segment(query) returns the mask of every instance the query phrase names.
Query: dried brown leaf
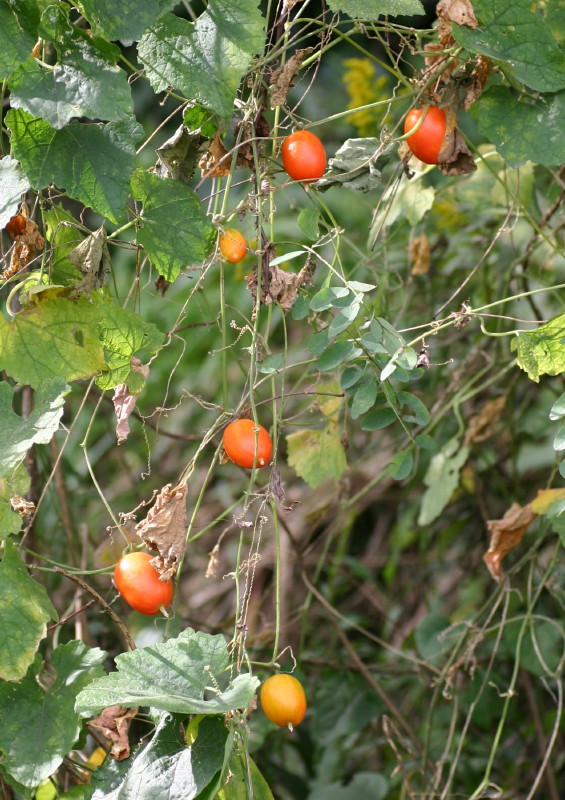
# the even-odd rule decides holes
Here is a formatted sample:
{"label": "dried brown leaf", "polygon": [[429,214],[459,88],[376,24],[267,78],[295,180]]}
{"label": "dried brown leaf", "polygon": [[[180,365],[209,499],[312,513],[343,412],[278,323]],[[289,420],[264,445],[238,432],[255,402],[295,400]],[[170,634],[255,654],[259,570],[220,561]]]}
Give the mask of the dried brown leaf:
{"label": "dried brown leaf", "polygon": [[475,29],[479,26],[475,15],[474,10],[469,0],[440,0],[436,7],[436,12],[438,19],[441,19],[448,23],[454,23],[460,25],[464,25]]}
{"label": "dried brown leaf", "polygon": [[521,542],[525,533],[535,516],[529,504],[523,507],[517,503],[513,503],[500,520],[487,520],[487,527],[490,533],[490,541],[489,548],[483,558],[492,577],[499,583],[503,576],[501,563],[506,554]]}
{"label": "dried brown leaf", "polygon": [[410,243],[409,252],[411,263],[411,275],[422,275],[428,273],[430,266],[430,245],[428,237],[424,234],[413,238]]}
{"label": "dried brown leaf", "polygon": [[155,503],[148,513],[145,519],[136,525],[135,532],[150,548],[159,554],[150,562],[160,574],[161,580],[170,580],[184,551],[187,525],[186,500],[187,488],[186,483],[181,483],[171,490],[171,484],[165,485],[158,494]]}
{"label": "dried brown leaf", "polygon": [[444,140],[438,156],[438,167],[445,175],[458,175],[467,174],[476,171],[477,167],[469,150],[457,128],[457,115],[451,108],[444,108],[446,115],[446,132]]}
{"label": "dried brown leaf", "polygon": [[270,96],[270,105],[271,109],[284,105],[287,95],[289,89],[294,85],[294,81],[304,58],[313,51],[314,48],[310,47],[296,51],[288,60],[284,65],[274,70],[271,75],[270,80],[271,89]]}
{"label": "dried brown leaf", "polygon": [[36,255],[36,251],[42,250],[44,246],[44,239],[39,232],[37,224],[29,218],[26,205],[22,204],[21,211],[9,221],[7,228],[10,235],[14,240],[14,244],[11,254],[10,265],[5,269],[0,278],[6,280],[29,265]]}
{"label": "dried brown leaf", "polygon": [[202,172],[202,178],[218,177],[222,177],[229,174],[231,166],[231,157],[228,152],[223,143],[219,132],[217,132],[212,140],[206,153],[199,160],[198,165]]}
{"label": "dried brown leaf", "polygon": [[483,442],[492,436],[494,431],[494,427],[500,418],[505,408],[506,398],[501,396],[485,403],[481,410],[469,420],[465,437],[465,446],[475,442]]}
{"label": "dried brown leaf", "polygon": [[[285,271],[276,266],[270,266],[267,258],[262,266],[261,276],[262,280],[261,293],[261,302],[267,305],[278,303],[283,311],[290,310],[298,297],[298,293],[301,287],[311,285],[315,269],[315,262],[309,257],[298,274],[290,271]],[[257,269],[255,268],[245,279],[255,299],[257,291]]]}
{"label": "dried brown leaf", "polygon": [[73,291],[73,296],[83,294],[87,296],[107,283],[111,272],[111,264],[105,229],[101,227],[88,236],[75,248],[68,254],[68,258],[72,265],[83,275],[82,279],[78,280]]}
{"label": "dried brown leaf", "polygon": [[119,705],[114,705],[106,708],[96,717],[88,723],[90,727],[101,732],[104,736],[112,742],[112,746],[110,755],[117,760],[123,760],[129,757],[130,753],[130,748],[128,735],[130,720],[134,718],[138,712],[138,708],[129,708]]}
{"label": "dried brown leaf", "polygon": [[16,494],[10,498],[10,503],[13,510],[23,518],[32,515],[35,511],[35,505],[33,502],[29,501],[17,494]]}

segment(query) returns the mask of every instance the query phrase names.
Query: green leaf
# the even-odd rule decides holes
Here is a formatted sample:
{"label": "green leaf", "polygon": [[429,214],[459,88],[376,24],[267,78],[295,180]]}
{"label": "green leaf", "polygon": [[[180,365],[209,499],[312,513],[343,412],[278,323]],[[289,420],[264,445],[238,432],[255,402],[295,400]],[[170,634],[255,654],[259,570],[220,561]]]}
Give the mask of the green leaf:
{"label": "green leaf", "polygon": [[0,478],[0,540],[5,538],[20,531],[22,527],[22,517],[12,509],[10,501],[16,494],[24,498],[30,487],[31,479],[25,466],[22,462],[19,464],[5,476]]}
{"label": "green leaf", "polygon": [[505,70],[511,71],[516,78],[534,90],[541,92],[558,92],[565,87],[565,56],[542,17],[533,11],[529,0],[475,0],[472,4],[480,26],[477,30],[467,26],[452,25],[452,36],[471,53],[478,53],[501,62]]}
{"label": "green leaf", "polygon": [[285,358],[284,354],[281,353],[265,357],[262,361],[257,363],[257,371],[263,374],[272,374],[284,367]]}
{"label": "green leaf", "polygon": [[352,342],[346,341],[340,341],[330,344],[318,358],[317,366],[320,371],[329,371],[334,369],[342,363],[358,355],[362,352]]}
{"label": "green leaf", "polygon": [[353,18],[368,20],[373,20],[382,15],[396,16],[401,15],[405,16],[412,15],[424,15],[425,11],[422,3],[417,0],[328,0],[328,4],[331,10],[335,12],[342,12]]}
{"label": "green leaf", "polygon": [[154,800],[165,792],[167,800],[193,800],[204,797],[204,791],[213,785],[224,764],[224,751],[232,744],[224,720],[214,717],[206,717],[198,721],[196,726],[191,726],[191,734],[196,733],[196,739],[188,747],[183,735],[183,725],[186,721],[185,716],[166,714],[159,714],[155,732],[150,742],[132,758],[128,770],[119,778],[108,783],[106,769],[97,770],[91,781],[95,789],[92,800],[118,800],[122,798],[135,798],[139,800]]}
{"label": "green leaf", "polygon": [[565,449],[565,424],[559,430],[554,438],[553,443],[553,447],[555,451],[560,451]]}
{"label": "green leaf", "polygon": [[550,95],[539,95],[533,98],[522,95],[515,95],[508,87],[494,86],[481,97],[472,107],[472,112],[477,120],[479,132],[495,145],[498,151],[512,167],[519,167],[529,160],[535,163],[550,166],[561,165],[565,160],[565,140],[563,136],[565,125],[565,93]]}
{"label": "green leaf", "polygon": [[422,449],[431,450],[437,450],[437,444],[433,437],[428,434],[421,433],[416,436],[414,440],[416,445]]}
{"label": "green leaf", "polygon": [[100,48],[95,39],[70,22],[62,4],[47,6],[41,20],[42,33],[54,43],[59,55],[58,63],[52,67],[43,66],[33,57],[28,58],[10,77],[10,105],[14,108],[22,108],[33,116],[42,118],[55,128],[60,129],[73,117],[87,117],[105,120],[118,120],[132,115],[132,99],[126,73],[115,65],[121,51],[106,43]]}
{"label": "green leaf", "polygon": [[323,428],[314,430],[306,429],[296,431],[286,436],[288,452],[288,465],[293,468],[299,477],[303,478],[313,489],[329,478],[339,478],[348,468],[345,451],[340,436],[338,422],[331,418]]}
{"label": "green leaf", "polygon": [[369,242],[371,249],[374,245],[381,230],[394,224],[397,220],[405,215],[412,226],[415,226],[432,206],[435,198],[435,191],[433,187],[424,187],[421,182],[425,172],[417,174],[409,180],[404,175],[400,180],[399,184],[396,180],[383,195],[381,202],[381,210],[376,214],[369,233]]}
{"label": "green leaf", "polygon": [[[13,543],[9,538],[4,541],[4,556],[0,566],[0,639],[3,644],[0,650],[0,678],[5,681],[18,681],[25,675],[34,658],[39,642],[46,636],[46,623],[59,618],[44,587],[31,578]],[[4,718],[0,731],[4,731],[5,722]],[[0,719],[4,716],[0,710]],[[17,717],[12,713],[12,719]]]}
{"label": "green leaf", "polygon": [[52,183],[66,190],[69,195],[117,224],[125,215],[130,176],[134,163],[135,143],[143,134],[143,130],[137,122],[129,120],[99,124],[70,123],[61,130],[56,130],[43,120],[34,118],[22,109],[11,109],[6,116],[6,123],[12,133],[11,143],[13,154],[21,163],[23,170],[34,189],[41,190]]}
{"label": "green leaf", "polygon": [[138,56],[145,67],[146,75],[156,93],[171,87],[226,118],[231,114],[234,100],[241,80],[250,65],[252,57],[263,50],[264,40],[264,20],[258,9],[256,0],[216,0],[209,4],[207,10],[193,23],[169,14],[143,36],[138,45]]}
{"label": "green leaf", "polygon": [[328,334],[329,338],[333,338],[345,330],[354,322],[358,315],[362,304],[362,298],[355,298],[352,303],[344,308],[337,314],[329,325]]}
{"label": "green leaf", "polygon": [[251,797],[255,800],[274,800],[273,795],[265,779],[248,753],[237,753],[232,755],[229,764],[229,778],[217,794],[217,800],[247,800]]}
{"label": "green leaf", "polygon": [[565,372],[565,314],[560,314],[534,330],[519,332],[511,342],[510,349],[517,352],[517,362],[519,367],[524,370],[533,381],[538,382],[541,375],[558,375]]}
{"label": "green leaf", "polygon": [[339,783],[326,784],[318,787],[311,792],[308,796],[308,800],[360,800],[360,798],[369,798],[372,800],[383,800],[388,796],[389,788],[389,783],[386,777],[378,773],[372,772],[357,772],[347,785],[343,786]]}
{"label": "green leaf", "polygon": [[29,448],[35,443],[48,444],[58,429],[64,409],[64,396],[70,390],[63,378],[47,378],[38,385],[34,400],[34,406],[28,417],[23,418],[14,412],[12,407],[14,394],[10,385],[5,381],[0,382],[0,476],[6,476],[14,466],[22,462]]}
{"label": "green leaf", "polygon": [[469,455],[469,447],[461,446],[457,437],[452,437],[431,460],[424,479],[424,484],[428,487],[423,495],[418,520],[420,526],[426,525],[437,519],[448,504],[452,495],[459,483],[460,472]]}
{"label": "green leaf", "polygon": [[165,341],[165,337],[152,323],[148,323],[135,313],[110,304],[105,304],[98,307],[99,313],[98,334],[104,349],[104,357],[108,371],[97,378],[96,383],[102,389],[110,389],[120,384],[126,384],[132,394],[138,393],[144,384],[144,379],[140,371],[132,368],[132,358],[139,355],[143,351],[144,361],[157,352]]}
{"label": "green leaf", "polygon": [[362,383],[357,389],[354,395],[351,407],[351,416],[354,420],[369,410],[375,404],[377,397],[377,382],[375,378],[371,376],[368,380]]}
{"label": "green leaf", "polygon": [[309,352],[314,355],[318,355],[323,352],[328,345],[328,331],[327,328],[311,336],[307,345]]}
{"label": "green leaf", "polygon": [[371,353],[387,353],[392,356],[405,345],[405,340],[393,327],[388,321],[378,316],[376,319],[371,321],[369,332],[362,337],[361,344]]}
{"label": "green leaf", "polygon": [[[442,654],[452,648],[454,644],[452,636],[447,635],[451,627],[449,619],[440,615],[434,614],[430,614],[423,618],[416,629],[414,636],[417,649],[420,656],[424,659],[434,664],[437,663]],[[458,637],[461,637],[461,631],[458,631]]]}
{"label": "green leaf", "polygon": [[12,9],[7,2],[0,2],[0,80],[7,79],[16,67],[27,59],[36,42],[39,17],[35,2],[20,3],[20,9]]}
{"label": "green leaf", "polygon": [[82,0],[79,4],[94,33],[102,36],[110,41],[118,40],[126,43],[138,40],[146,29],[152,25],[161,12],[159,5],[155,0]]}
{"label": "green leaf", "polygon": [[[375,156],[381,144],[379,138],[361,138],[357,139],[349,139],[339,148],[334,157],[330,158],[328,162],[328,168],[323,178],[315,183],[315,188],[324,191],[333,186],[341,186],[355,191],[366,192],[378,187],[381,182],[381,172],[375,167]],[[348,3],[348,7],[352,4]]]}
{"label": "green leaf", "polygon": [[214,685],[214,679],[219,684],[226,684],[224,672],[229,663],[229,654],[224,637],[220,635],[214,636],[187,628],[175,639],[119,655],[115,659],[117,670],[104,677],[94,681],[77,696],[76,710],[84,716],[95,713],[110,705],[118,704],[130,707],[145,705],[174,713],[193,714],[224,714],[236,708],[246,708],[253,698],[259,682],[257,678],[244,674],[237,675],[221,692],[210,694],[208,687]]}
{"label": "green leaf", "polygon": [[397,416],[392,408],[388,407],[373,410],[368,413],[363,419],[360,426],[363,431],[375,431],[386,427],[396,420]]}
{"label": "green leaf", "polygon": [[18,162],[9,156],[4,156],[0,161],[0,228],[5,227],[11,217],[16,214],[22,195],[29,189],[29,182],[27,178],[23,173]]}
{"label": "green leaf", "polygon": [[367,361],[365,361],[361,367],[356,365],[345,368],[341,376],[340,385],[343,390],[348,390],[354,387],[363,376],[365,373],[367,366]]}
{"label": "green leaf", "polygon": [[304,319],[308,316],[310,304],[309,297],[302,293],[298,295],[298,296],[295,302],[292,307],[291,313],[292,319],[298,321]]}
{"label": "green leaf", "polygon": [[395,480],[402,480],[409,476],[412,470],[414,460],[412,447],[398,453],[393,459],[389,465],[388,471],[390,476]]}
{"label": "green leaf", "polygon": [[328,287],[321,288],[310,300],[310,309],[315,312],[320,312],[329,309],[336,305],[336,301],[346,299],[350,294],[350,289],[343,287]]}
{"label": "green leaf", "polygon": [[186,265],[201,264],[211,250],[217,231],[205,214],[200,200],[193,190],[178,181],[157,176],[143,171],[135,171],[132,180],[132,192],[135,198],[143,203],[140,228],[137,235],[138,242],[143,246],[158,272],[169,282],[174,281]]}
{"label": "green leaf", "polygon": [[58,647],[51,656],[51,668],[57,674],[53,680],[52,672],[42,678],[41,671],[42,660],[39,655],[19,684],[0,682],[0,716],[2,720],[0,731],[0,748],[4,754],[4,767],[18,782],[28,787],[34,787],[47,778],[58,768],[69,751],[77,741],[83,725],[74,711],[73,707],[77,693],[92,680],[102,674],[102,665],[107,653],[97,648],[88,648],[81,642],[76,640]]}
{"label": "green leaf", "polygon": [[563,393],[555,402],[550,410],[549,415],[550,420],[555,421],[561,419],[565,416],[565,393]]}
{"label": "green leaf", "polygon": [[409,417],[404,417],[405,421],[412,422],[419,426],[427,425],[430,419],[430,415],[424,403],[415,395],[401,390],[397,395],[398,402],[403,406],[407,406],[413,413],[413,416]]}
{"label": "green leaf", "polygon": [[355,281],[348,281],[347,286],[355,292],[365,293],[374,290],[376,287],[376,285]]}
{"label": "green leaf", "polygon": [[316,241],[319,235],[320,212],[316,209],[308,208],[301,210],[298,216],[298,225],[307,238],[311,241]]}

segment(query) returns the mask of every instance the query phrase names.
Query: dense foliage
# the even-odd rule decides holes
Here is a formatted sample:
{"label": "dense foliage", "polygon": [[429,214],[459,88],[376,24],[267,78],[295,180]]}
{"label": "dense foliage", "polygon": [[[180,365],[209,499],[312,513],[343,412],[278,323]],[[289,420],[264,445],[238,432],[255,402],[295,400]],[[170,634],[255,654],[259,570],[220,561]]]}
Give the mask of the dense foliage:
{"label": "dense foliage", "polygon": [[[560,800],[565,784],[563,737],[565,439],[565,280],[565,11],[562,0],[443,0],[436,6],[415,0],[140,0],[0,0],[0,77],[3,101],[0,164],[1,292],[0,343],[0,796],[7,799],[328,800],[465,797]],[[305,689],[290,712],[283,692],[264,713],[258,701],[260,684],[280,672],[294,674]],[[277,682],[292,694],[295,679]]]}

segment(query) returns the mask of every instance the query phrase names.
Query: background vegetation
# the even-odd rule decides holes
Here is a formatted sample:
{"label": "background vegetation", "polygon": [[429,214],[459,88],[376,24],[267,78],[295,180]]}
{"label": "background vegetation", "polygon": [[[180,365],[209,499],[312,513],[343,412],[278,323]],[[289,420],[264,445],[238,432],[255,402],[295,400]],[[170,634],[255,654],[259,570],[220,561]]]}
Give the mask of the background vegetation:
{"label": "background vegetation", "polygon": [[[2,798],[108,798],[339,800],[394,798],[559,798],[563,796],[564,532],[564,342],[565,10],[562,0],[424,4],[414,0],[325,0],[171,2],[0,0],[0,74],[3,100],[0,202],[3,313],[0,319],[0,633],[0,783]],[[130,610],[111,583],[114,566],[124,550],[148,546],[174,574],[175,596],[167,616],[147,617]],[[437,168],[411,159],[402,131],[409,108],[439,103],[458,127],[457,146]],[[299,677],[310,705],[304,722],[292,732],[271,725],[254,700],[259,683],[280,668]],[[234,416],[251,416],[270,431],[275,447],[272,465],[245,471],[222,457],[221,431]],[[291,181],[281,168],[280,143],[300,126],[319,134],[330,160],[325,179],[310,187]],[[220,260],[216,238],[225,227],[239,228],[250,243],[247,258],[234,266]],[[114,402],[131,404],[120,428]]]}

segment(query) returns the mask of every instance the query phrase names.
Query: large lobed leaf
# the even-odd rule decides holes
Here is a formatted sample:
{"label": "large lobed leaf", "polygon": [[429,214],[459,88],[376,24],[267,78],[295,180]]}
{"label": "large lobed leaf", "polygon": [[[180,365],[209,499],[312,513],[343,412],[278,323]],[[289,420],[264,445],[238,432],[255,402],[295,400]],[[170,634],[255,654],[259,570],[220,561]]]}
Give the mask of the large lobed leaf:
{"label": "large lobed leaf", "polygon": [[247,707],[253,698],[259,681],[250,675],[238,675],[221,691],[215,688],[219,683],[226,684],[224,673],[230,663],[229,655],[224,636],[213,636],[187,628],[176,639],[116,656],[117,671],[91,683],[77,698],[76,709],[82,715],[93,714],[110,705],[119,704],[127,707],[146,706],[175,713],[198,714],[222,714],[234,709]]}
{"label": "large lobed leaf", "polygon": [[[58,618],[57,613],[50,600],[44,587],[31,578],[13,543],[8,538],[4,544],[4,556],[0,566],[0,640],[2,644],[0,651],[0,678],[4,681],[17,681],[23,677],[34,659],[38,644],[46,633],[46,625],[49,620]],[[4,730],[7,723],[1,710],[2,706],[0,701],[0,717],[2,721],[0,732]],[[11,717],[27,724],[23,717],[12,713]],[[3,691],[7,691],[5,684],[0,682]],[[1,738],[0,747],[3,747]]]}
{"label": "large lobed leaf", "polygon": [[17,161],[9,156],[0,159],[0,228],[5,227],[11,217],[17,213],[17,209],[21,199],[21,195],[26,192],[29,187],[29,181],[22,171]]}
{"label": "large lobed leaf", "polygon": [[24,786],[34,787],[47,778],[58,768],[79,737],[83,724],[73,709],[76,694],[94,678],[102,673],[102,663],[106,654],[98,648],[88,648],[81,642],[77,640],[58,647],[52,654],[51,665],[57,676],[45,689],[46,681],[41,681],[41,657],[37,657],[20,684],[0,682],[0,749],[4,754],[4,769]]}
{"label": "large lobed leaf", "polygon": [[55,128],[60,129],[73,117],[85,117],[107,120],[115,120],[129,117],[132,113],[132,99],[126,73],[115,65],[121,53],[117,48],[95,40],[69,21],[63,5],[49,5],[41,19],[42,35],[48,37],[56,46],[59,56],[59,63],[53,67],[45,67],[31,56],[10,77],[10,103],[13,108],[22,108],[33,116],[42,118]]}
{"label": "large lobed leaf", "polygon": [[393,16],[400,15],[425,15],[425,10],[420,0],[328,0],[328,4],[331,10],[335,12],[342,12],[353,18],[368,20],[373,20],[380,16],[385,15]]}
{"label": "large lobed leaf", "polygon": [[453,24],[452,33],[455,39],[472,53],[478,53],[503,63],[505,69],[511,71],[517,79],[535,91],[544,92],[556,92],[565,88],[565,54],[554,38],[551,30],[538,13],[533,12],[530,0],[473,0],[473,7],[480,26],[478,30]]}
{"label": "large lobed leaf", "polygon": [[140,124],[131,119],[116,121],[105,124],[88,124],[73,122],[58,131],[42,119],[36,118],[21,109],[11,109],[6,116],[6,124],[12,133],[11,143],[13,155],[19,162],[33,189],[41,190],[52,184],[66,190],[68,194],[117,224],[125,215],[130,177],[134,164],[135,142],[144,135]]}
{"label": "large lobed leaf", "polygon": [[19,0],[17,11],[13,9],[3,0],[0,4],[0,80],[7,78],[29,55],[36,42],[39,19],[39,13],[36,0]]}
{"label": "large lobed leaf", "polygon": [[143,36],[138,45],[139,58],[145,67],[147,76],[156,93],[171,87],[224,117],[230,116],[240,82],[249,67],[252,57],[262,51],[264,42],[264,20],[257,6],[256,0],[210,0],[206,11],[193,23],[170,14],[165,16]]}
{"label": "large lobed leaf", "polygon": [[81,8],[93,31],[111,41],[118,40],[127,43],[138,40],[143,32],[150,26],[161,13],[177,5],[176,0],[131,0],[82,0],[77,5]]}
{"label": "large lobed leaf", "polygon": [[535,163],[547,166],[556,166],[565,163],[565,138],[562,133],[565,128],[565,92],[552,95],[540,95],[535,98],[514,95],[508,87],[496,86],[487,91],[473,106],[471,111],[476,115],[479,132],[492,142],[510,166],[519,167],[529,160]]}
{"label": "large lobed leaf", "polygon": [[0,383],[0,476],[5,476],[22,461],[30,447],[36,443],[48,443],[58,429],[64,409],[64,397],[69,388],[63,378],[46,378],[38,385],[34,400],[34,407],[26,418],[21,417],[15,413],[12,407],[14,393],[10,384],[5,381]]}
{"label": "large lobed leaf", "polygon": [[140,228],[137,235],[138,243],[143,246],[148,256],[160,275],[170,282],[174,281],[186,265],[200,264],[210,252],[217,231],[205,214],[200,200],[192,190],[181,182],[172,179],[162,178],[144,171],[137,171],[132,178],[132,192],[135,198],[143,203]]}
{"label": "large lobed leaf", "polygon": [[192,744],[188,747],[181,733],[181,723],[187,718],[163,713],[158,716],[156,731],[149,744],[137,754],[127,766],[127,770],[114,763],[108,763],[94,774],[93,781],[94,792],[92,800],[172,800],[194,800],[207,790],[216,790],[227,753],[231,748],[231,739],[222,719],[207,717],[191,722],[189,730]]}

